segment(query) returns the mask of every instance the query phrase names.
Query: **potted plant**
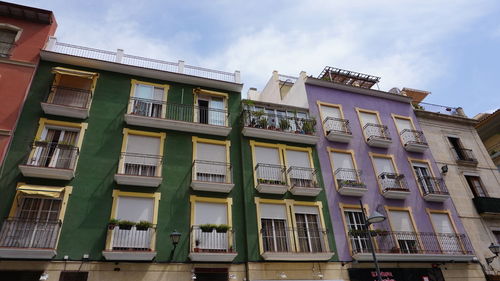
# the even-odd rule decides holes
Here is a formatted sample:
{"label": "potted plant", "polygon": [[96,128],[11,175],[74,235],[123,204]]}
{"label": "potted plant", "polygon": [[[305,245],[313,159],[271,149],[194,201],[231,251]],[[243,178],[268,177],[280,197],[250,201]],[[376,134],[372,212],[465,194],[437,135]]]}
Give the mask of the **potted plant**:
{"label": "potted plant", "polygon": [[194,252],[199,252],[200,250],[199,246],[201,241],[198,239],[196,239],[195,242]]}
{"label": "potted plant", "polygon": [[122,220],[118,222],[118,225],[120,229],[125,230],[129,230],[133,227],[132,226],[136,225],[136,223],[131,221],[126,220]]}
{"label": "potted plant", "polygon": [[268,120],[265,118],[260,118],[258,121],[258,126],[263,129],[267,129],[268,124]]}
{"label": "potted plant", "polygon": [[115,218],[113,218],[109,220],[108,225],[108,229],[110,230],[112,230],[119,224],[119,220]]}
{"label": "potted plant", "polygon": [[380,229],[375,229],[374,231],[378,234],[376,235],[383,236],[387,235],[390,233],[386,230]]}
{"label": "potted plant", "polygon": [[203,224],[199,225],[199,227],[200,228],[202,232],[212,232],[213,230],[216,226],[217,225],[211,224]]}
{"label": "potted plant", "polygon": [[304,120],[303,123],[303,130],[305,134],[309,134],[310,135],[314,134],[315,130],[314,129],[316,122],[316,120],[314,119],[310,119],[308,120]]}
{"label": "potted plant", "polygon": [[145,231],[152,227],[154,225],[151,222],[147,221],[140,221],[140,222],[136,224],[136,229],[141,231]]}
{"label": "potted plant", "polygon": [[216,230],[216,232],[221,233],[227,233],[227,232],[230,228],[230,226],[225,224],[221,224],[219,225],[215,228]]}
{"label": "potted plant", "polygon": [[286,131],[290,129],[290,123],[288,119],[280,119],[279,122],[279,127],[282,131]]}

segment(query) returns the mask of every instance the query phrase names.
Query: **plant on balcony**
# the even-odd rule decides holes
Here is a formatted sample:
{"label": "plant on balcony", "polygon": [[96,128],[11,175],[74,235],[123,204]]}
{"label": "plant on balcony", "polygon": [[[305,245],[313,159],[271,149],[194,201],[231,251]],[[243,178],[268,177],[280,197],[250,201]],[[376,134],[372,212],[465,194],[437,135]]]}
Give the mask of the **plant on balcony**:
{"label": "plant on balcony", "polygon": [[39,146],[45,145],[44,146],[49,144],[50,142],[47,140],[35,139],[34,144],[34,145]]}
{"label": "plant on balcony", "polygon": [[357,187],[361,188],[365,187],[365,184],[363,183],[358,182],[355,180],[339,180],[339,185],[342,187],[347,187],[345,186],[352,187]]}
{"label": "plant on balcony", "polygon": [[313,117],[310,118],[312,119],[304,120],[303,123],[303,130],[305,134],[307,134],[311,135],[315,133],[315,131],[316,119]]}
{"label": "plant on balcony", "polygon": [[230,228],[230,226],[225,224],[221,224],[219,225],[215,228],[216,230],[216,232],[221,233],[226,233]]}
{"label": "plant on balcony", "polygon": [[114,218],[112,218],[108,223],[108,228],[109,230],[113,230],[119,223],[119,220]]}
{"label": "plant on balcony", "polygon": [[366,235],[368,231],[367,230],[359,229],[352,229],[350,230],[349,231],[349,235],[354,236],[364,236]]}
{"label": "plant on balcony", "polygon": [[282,131],[286,131],[290,129],[291,126],[289,120],[287,119],[280,119],[279,122],[279,127]]}
{"label": "plant on balcony", "polygon": [[143,231],[147,230],[153,226],[154,225],[150,222],[148,221],[140,221],[140,222],[136,224],[136,229],[142,231]]}
{"label": "plant on balcony", "polygon": [[131,221],[126,220],[122,220],[118,222],[118,225],[120,229],[125,230],[130,230],[135,224],[136,226],[136,223]]}
{"label": "plant on balcony", "polygon": [[56,144],[59,146],[69,147],[73,147],[75,145],[71,142],[65,141],[60,141]]}
{"label": "plant on balcony", "polygon": [[258,121],[258,126],[263,129],[267,129],[268,124],[268,120],[265,118],[260,118]]}
{"label": "plant on balcony", "polygon": [[200,228],[202,232],[211,232],[218,226],[214,224],[202,224],[198,226],[200,227],[198,228]]}

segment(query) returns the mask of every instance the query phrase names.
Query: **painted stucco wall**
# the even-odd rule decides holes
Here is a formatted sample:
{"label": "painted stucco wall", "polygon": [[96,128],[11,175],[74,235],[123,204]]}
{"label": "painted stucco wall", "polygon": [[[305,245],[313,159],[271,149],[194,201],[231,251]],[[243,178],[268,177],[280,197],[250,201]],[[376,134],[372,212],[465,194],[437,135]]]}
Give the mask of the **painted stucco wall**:
{"label": "painted stucco wall", "polygon": [[[317,116],[318,120],[320,115],[317,101],[343,105],[344,118],[349,120],[353,136],[352,140],[347,144],[329,141],[322,135],[317,145],[317,149],[328,199],[338,253],[340,261],[348,261],[352,259],[349,249],[339,204],[359,204],[359,197],[343,196],[336,191],[333,179],[333,173],[327,147],[345,150],[353,150],[358,169],[362,170],[361,178],[366,185],[368,190],[361,199],[363,203],[368,205],[370,212],[374,210],[383,211],[383,206],[400,207],[407,207],[411,208],[418,232],[434,232],[426,208],[438,210],[450,210],[459,232],[463,233],[464,229],[457,216],[453,203],[449,200],[443,203],[434,203],[425,201],[421,195],[408,158],[425,159],[431,162],[433,171],[436,177],[440,177],[440,171],[433,160],[430,149],[420,153],[407,152],[401,144],[397,130],[391,114],[407,116],[412,118],[417,130],[420,129],[410,104],[393,100],[385,99],[306,84],[306,88],[311,115]],[[396,168],[400,174],[404,174],[411,193],[405,200],[385,199],[380,193],[374,169],[369,156],[370,152],[382,154],[394,155]],[[364,140],[360,123],[355,107],[378,111],[383,124],[387,126],[393,142],[388,149],[369,147]],[[375,227],[389,229],[387,220]],[[319,121],[316,129],[321,135],[323,130]]]}

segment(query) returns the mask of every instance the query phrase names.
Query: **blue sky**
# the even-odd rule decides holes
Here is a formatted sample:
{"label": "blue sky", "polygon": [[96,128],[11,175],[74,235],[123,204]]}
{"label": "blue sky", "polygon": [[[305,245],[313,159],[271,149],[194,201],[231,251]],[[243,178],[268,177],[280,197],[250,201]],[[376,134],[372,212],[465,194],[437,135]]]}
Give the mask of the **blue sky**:
{"label": "blue sky", "polygon": [[114,1],[24,0],[17,3],[53,10],[60,27],[56,34],[58,41],[109,50],[124,49],[126,53],[172,61],[183,60],[188,64],[228,71],[241,70],[245,91],[250,87],[263,88],[273,70],[296,76],[302,70],[316,77],[326,65],[381,76],[380,90],[388,90],[393,87],[408,87],[432,92],[425,102],[454,106],[462,106],[470,117],[480,112],[491,111],[500,107],[500,92],[495,81],[500,80],[500,0],[452,0],[430,1],[416,0],[340,1],[336,0],[264,1],[215,0],[179,1]]}

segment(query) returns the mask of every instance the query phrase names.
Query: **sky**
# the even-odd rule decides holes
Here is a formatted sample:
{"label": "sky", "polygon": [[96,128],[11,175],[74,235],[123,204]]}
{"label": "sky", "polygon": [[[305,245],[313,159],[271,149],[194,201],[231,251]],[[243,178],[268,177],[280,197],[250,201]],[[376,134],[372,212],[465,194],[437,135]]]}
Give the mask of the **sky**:
{"label": "sky", "polygon": [[394,87],[408,87],[432,92],[424,102],[463,108],[469,117],[481,112],[491,112],[500,107],[500,92],[495,81],[500,80],[500,1],[492,0],[376,0],[300,0],[244,1],[234,0],[132,1],[128,0],[84,1],[62,0],[21,0],[16,3],[54,11],[59,26],[56,35],[61,42],[108,50],[124,49],[125,53],[170,61],[184,60],[186,64],[232,72],[240,69],[244,86],[243,96],[249,87],[264,88],[274,69],[283,74],[297,76],[302,71],[316,77],[326,65],[382,77],[378,88],[387,91]]}

